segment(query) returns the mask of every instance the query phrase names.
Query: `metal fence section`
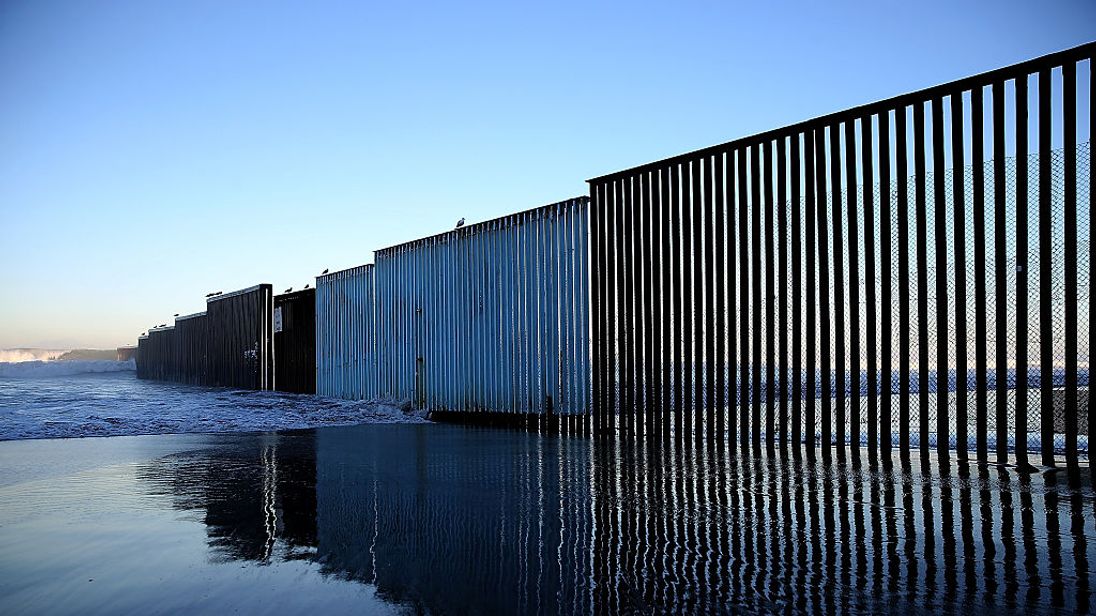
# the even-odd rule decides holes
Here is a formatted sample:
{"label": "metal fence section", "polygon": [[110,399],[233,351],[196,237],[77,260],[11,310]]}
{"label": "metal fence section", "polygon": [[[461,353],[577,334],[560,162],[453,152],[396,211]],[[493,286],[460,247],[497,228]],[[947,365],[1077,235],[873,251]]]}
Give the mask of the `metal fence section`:
{"label": "metal fence section", "polygon": [[206,312],[177,317],[173,326],[153,328],[138,340],[137,361],[137,378],[246,389],[272,389],[274,378],[272,315],[273,300],[270,284],[262,284],[250,288],[208,298]]}
{"label": "metal fence section", "polygon": [[804,443],[808,455],[858,456],[863,444],[870,456],[935,450],[1027,466],[1034,451],[1049,466],[1061,455],[1072,468],[1087,449],[1091,430],[1088,378],[1093,251],[1089,132],[1093,122],[1092,43],[1049,56],[591,180],[592,310],[595,428],[606,431],[719,438],[754,447]]}
{"label": "metal fence section", "polygon": [[321,395],[349,399],[373,399],[377,397],[377,377],[374,265],[364,265],[319,276],[316,283],[315,347],[316,353],[316,392]]}
{"label": "metal fence section", "polygon": [[316,393],[316,289],[304,289],[274,296],[273,341],[275,364],[274,388],[279,391],[298,393]]}
{"label": "metal fence section", "polygon": [[250,288],[215,296],[207,300],[207,316],[209,336],[208,344],[207,385],[264,390],[273,388],[273,373],[274,361],[272,340],[273,295],[271,285],[261,284]]}
{"label": "metal fence section", "polygon": [[582,197],[459,229],[376,252],[379,389],[382,396],[411,402],[416,407],[433,411],[584,415],[589,407],[587,228],[588,198]]}

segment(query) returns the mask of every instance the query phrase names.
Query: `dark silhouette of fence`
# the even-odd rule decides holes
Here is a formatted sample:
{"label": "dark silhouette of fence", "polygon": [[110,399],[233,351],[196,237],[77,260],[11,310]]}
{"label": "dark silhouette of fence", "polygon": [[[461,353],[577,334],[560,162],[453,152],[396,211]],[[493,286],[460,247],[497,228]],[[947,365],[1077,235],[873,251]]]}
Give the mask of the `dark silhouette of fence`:
{"label": "dark silhouette of fence", "polygon": [[808,455],[858,456],[863,444],[871,456],[931,448],[1026,466],[1032,450],[1049,466],[1060,453],[1072,468],[1092,437],[1088,382],[1093,250],[1089,235],[1093,220],[1089,144],[1078,145],[1078,122],[1095,126],[1091,72],[1095,43],[590,180],[594,428],[601,431],[723,439],[744,446],[771,448],[803,443]]}
{"label": "dark silhouette of fence", "polygon": [[274,385],[272,335],[273,296],[270,284],[261,284],[250,288],[207,298],[207,311],[176,318],[174,325],[152,329],[139,339],[136,360],[138,378],[258,390],[272,389]]}
{"label": "dark silhouette of fence", "polygon": [[273,340],[275,387],[278,391],[301,393],[316,393],[317,362],[316,357],[316,288],[296,291],[274,296],[274,313]]}

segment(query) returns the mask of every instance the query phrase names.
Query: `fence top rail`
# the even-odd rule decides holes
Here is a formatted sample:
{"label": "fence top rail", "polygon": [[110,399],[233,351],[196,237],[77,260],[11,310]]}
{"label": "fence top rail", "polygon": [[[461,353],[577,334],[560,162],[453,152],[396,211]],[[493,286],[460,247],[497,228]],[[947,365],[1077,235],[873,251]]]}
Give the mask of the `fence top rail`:
{"label": "fence top rail", "polygon": [[256,285],[242,289],[229,292],[207,298],[207,304],[212,302],[242,295],[264,289],[272,289],[272,285],[269,283],[261,283]]}
{"label": "fence top rail", "polygon": [[206,316],[207,312],[203,311],[199,312],[181,316],[175,318],[175,322],[177,323],[181,321],[202,317]]}
{"label": "fence top rail", "polygon": [[147,337],[152,335],[152,334],[169,332],[175,329],[174,325],[169,325],[161,327],[149,328]]}
{"label": "fence top rail", "polygon": [[469,225],[383,248],[375,251],[375,259],[402,250],[416,247],[428,243],[435,243],[457,237],[462,237],[475,234],[481,231],[495,228],[499,225],[519,218],[546,213],[559,208],[585,204],[589,201],[589,196],[578,196],[558,202],[532,208],[485,221]]}
{"label": "fence top rail", "polygon": [[364,264],[334,271],[316,276],[317,285],[323,282],[329,282],[329,279],[336,277],[354,275],[372,270],[374,268],[374,264]]}
{"label": "fence top rail", "polygon": [[677,163],[688,162],[700,157],[722,153],[759,143],[802,133],[809,129],[834,125],[848,120],[861,118],[981,87],[1050,69],[1091,58],[1096,54],[1096,40],[1071,48],[957,80],[820,116],[782,127],[655,161],[589,179],[589,184],[600,184],[624,177],[664,168]]}

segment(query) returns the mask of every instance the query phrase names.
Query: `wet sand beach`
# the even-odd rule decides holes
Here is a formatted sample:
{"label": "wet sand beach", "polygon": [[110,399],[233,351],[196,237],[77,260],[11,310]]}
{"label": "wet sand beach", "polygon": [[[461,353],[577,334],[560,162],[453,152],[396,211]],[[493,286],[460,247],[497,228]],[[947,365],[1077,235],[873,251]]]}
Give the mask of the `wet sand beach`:
{"label": "wet sand beach", "polygon": [[1005,613],[1090,612],[1096,544],[1096,505],[1090,488],[1071,488],[1058,475],[1020,475],[1012,469],[937,462],[862,466],[743,454],[717,447],[550,436],[517,431],[437,425],[371,425],[266,433],[123,437],[2,442],[0,448],[0,611],[10,614],[434,612],[438,613],[754,613],[1001,612]]}

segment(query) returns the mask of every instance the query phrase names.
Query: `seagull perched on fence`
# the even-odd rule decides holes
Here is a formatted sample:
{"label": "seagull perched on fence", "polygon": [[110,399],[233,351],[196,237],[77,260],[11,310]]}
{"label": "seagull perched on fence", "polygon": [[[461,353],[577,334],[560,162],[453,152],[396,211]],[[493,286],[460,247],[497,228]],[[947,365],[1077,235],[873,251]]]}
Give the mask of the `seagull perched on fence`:
{"label": "seagull perched on fence", "polygon": [[216,293],[214,292],[212,292],[205,295],[206,298],[209,298],[215,295]]}
{"label": "seagull perched on fence", "polygon": [[284,293],[288,293],[292,292],[293,288],[294,287],[288,287],[284,292]]}
{"label": "seagull perched on fence", "polygon": [[176,313],[172,316],[174,317],[178,317],[179,315],[179,313]]}
{"label": "seagull perched on fence", "polygon": [[455,228],[459,228],[465,225],[465,219],[462,217],[456,224]]}
{"label": "seagull perched on fence", "polygon": [[307,290],[310,286],[309,284],[306,284],[303,289]]}
{"label": "seagull perched on fence", "polygon": [[329,270],[329,268],[325,268],[321,274],[321,275],[325,275],[328,274]]}

